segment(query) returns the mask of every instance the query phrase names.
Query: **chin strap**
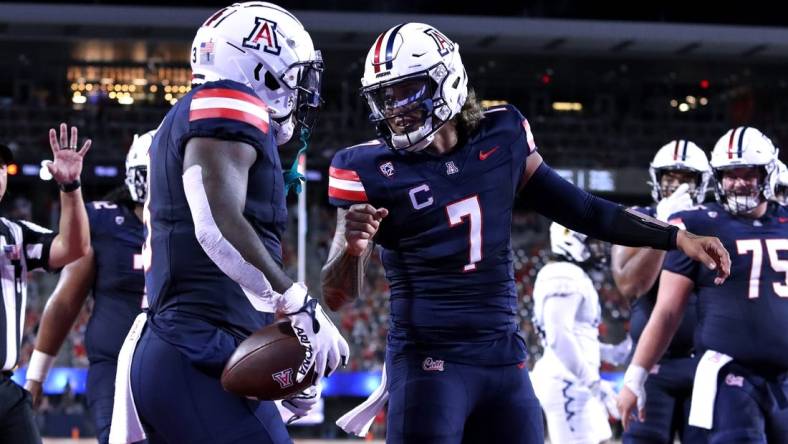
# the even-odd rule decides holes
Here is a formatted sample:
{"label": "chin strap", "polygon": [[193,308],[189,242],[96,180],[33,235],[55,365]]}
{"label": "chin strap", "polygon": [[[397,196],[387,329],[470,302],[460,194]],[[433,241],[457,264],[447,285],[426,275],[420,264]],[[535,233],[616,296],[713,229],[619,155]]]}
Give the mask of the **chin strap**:
{"label": "chin strap", "polygon": [[306,128],[302,126],[300,133],[300,140],[302,144],[301,148],[299,149],[289,170],[284,173],[285,187],[285,196],[287,196],[291,188],[295,190],[296,194],[300,194],[302,190],[302,182],[306,180],[305,176],[298,171],[299,161],[302,154],[306,153],[311,135],[310,131]]}

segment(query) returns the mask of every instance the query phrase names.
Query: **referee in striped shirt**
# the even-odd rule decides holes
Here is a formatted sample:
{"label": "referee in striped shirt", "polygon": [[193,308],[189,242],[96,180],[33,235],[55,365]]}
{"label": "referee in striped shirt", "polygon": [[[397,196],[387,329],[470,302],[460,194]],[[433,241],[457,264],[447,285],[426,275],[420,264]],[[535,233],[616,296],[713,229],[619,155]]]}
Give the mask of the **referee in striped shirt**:
{"label": "referee in striped shirt", "polygon": [[[77,151],[78,131],[75,126],[69,130],[64,122],[60,127],[59,138],[55,129],[50,130],[49,137],[54,159],[47,163],[47,167],[60,188],[61,213],[58,234],[27,221],[10,220],[0,216],[0,332],[0,421],[0,444],[17,444],[42,443],[34,419],[30,394],[10,379],[19,359],[21,336],[24,329],[25,310],[27,291],[27,272],[37,269],[56,270],[86,254],[90,246],[88,221],[80,189],[79,177],[82,169],[83,159],[91,144],[90,140],[85,141],[81,149]],[[0,200],[5,193],[7,185],[7,166],[13,162],[12,152],[6,145],[0,145]],[[31,368],[27,370],[29,376],[43,370]]]}

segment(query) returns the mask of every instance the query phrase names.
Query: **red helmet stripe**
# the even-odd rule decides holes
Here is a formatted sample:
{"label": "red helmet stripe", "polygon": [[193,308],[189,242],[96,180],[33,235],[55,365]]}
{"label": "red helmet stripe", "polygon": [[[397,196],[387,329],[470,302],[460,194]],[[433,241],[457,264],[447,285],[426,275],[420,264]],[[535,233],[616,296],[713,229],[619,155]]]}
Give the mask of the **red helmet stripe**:
{"label": "red helmet stripe", "polygon": [[373,61],[374,72],[377,73],[380,71],[380,52],[384,38],[386,32],[383,32],[378,38],[375,44],[374,54]]}

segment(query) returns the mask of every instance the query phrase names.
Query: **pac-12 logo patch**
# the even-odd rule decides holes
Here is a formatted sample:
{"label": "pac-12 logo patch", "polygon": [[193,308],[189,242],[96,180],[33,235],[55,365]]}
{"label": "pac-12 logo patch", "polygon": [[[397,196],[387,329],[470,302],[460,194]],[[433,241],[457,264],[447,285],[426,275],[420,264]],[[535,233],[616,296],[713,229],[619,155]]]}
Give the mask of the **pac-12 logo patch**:
{"label": "pac-12 logo patch", "polygon": [[285,388],[289,387],[293,385],[293,370],[290,368],[283,370],[276,373],[272,374],[272,378],[279,384],[281,388]]}
{"label": "pac-12 logo patch", "polygon": [[382,174],[386,177],[391,177],[393,176],[395,172],[393,164],[390,160],[379,165],[379,169]]}
{"label": "pac-12 logo patch", "polygon": [[254,27],[247,37],[243,39],[242,46],[259,50],[262,44],[264,52],[276,55],[280,55],[281,47],[278,43],[277,33],[276,29],[277,25],[276,22],[258,17],[256,17]]}
{"label": "pac-12 logo patch", "polygon": [[427,357],[423,362],[422,366],[423,370],[428,371],[437,371],[444,372],[444,360],[435,360],[431,357]]}

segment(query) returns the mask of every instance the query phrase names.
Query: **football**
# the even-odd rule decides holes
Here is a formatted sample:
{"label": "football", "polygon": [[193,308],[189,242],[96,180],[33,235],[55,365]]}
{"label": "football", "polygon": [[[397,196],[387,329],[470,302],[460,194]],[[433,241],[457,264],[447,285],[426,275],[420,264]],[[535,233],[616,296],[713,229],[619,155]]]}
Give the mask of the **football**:
{"label": "football", "polygon": [[263,400],[274,400],[283,399],[304,390],[314,383],[314,368],[300,384],[296,382],[297,371],[305,356],[305,349],[298,341],[289,322],[284,320],[272,324],[258,330],[240,344],[225,365],[221,378],[221,382],[225,390],[238,395]]}

